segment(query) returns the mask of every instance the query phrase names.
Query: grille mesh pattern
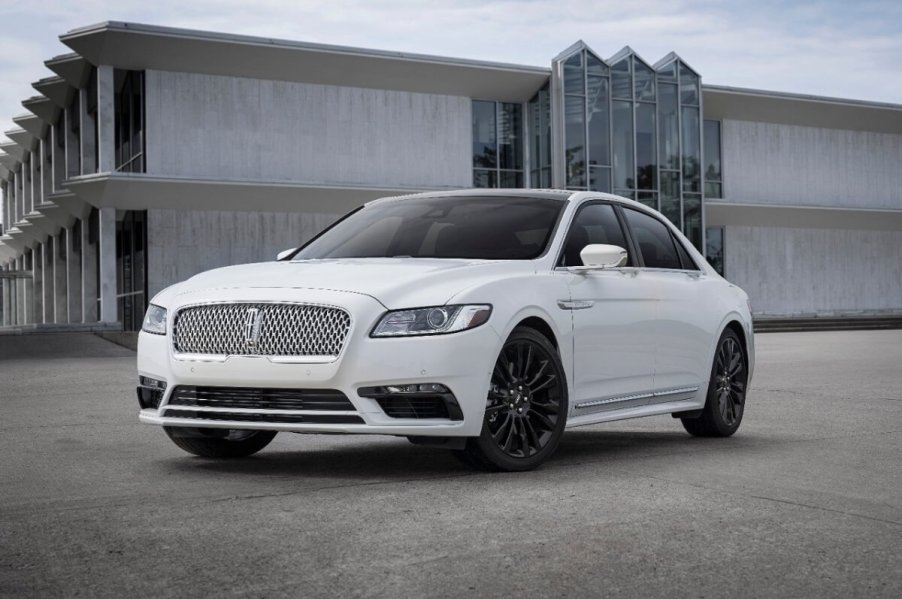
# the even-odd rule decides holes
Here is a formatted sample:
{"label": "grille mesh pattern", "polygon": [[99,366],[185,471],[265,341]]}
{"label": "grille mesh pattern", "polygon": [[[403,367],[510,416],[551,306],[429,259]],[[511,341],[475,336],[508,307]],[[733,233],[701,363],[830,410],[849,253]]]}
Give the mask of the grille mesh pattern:
{"label": "grille mesh pattern", "polygon": [[303,356],[337,357],[340,353],[350,328],[350,315],[342,309],[315,305],[264,303],[234,303],[196,306],[183,309],[176,316],[173,328],[173,342],[176,351],[181,353],[223,355]]}
{"label": "grille mesh pattern", "polygon": [[173,405],[226,408],[287,410],[308,410],[353,411],[354,407],[342,391],[325,389],[242,388],[199,386],[177,386],[173,391],[168,404]]}

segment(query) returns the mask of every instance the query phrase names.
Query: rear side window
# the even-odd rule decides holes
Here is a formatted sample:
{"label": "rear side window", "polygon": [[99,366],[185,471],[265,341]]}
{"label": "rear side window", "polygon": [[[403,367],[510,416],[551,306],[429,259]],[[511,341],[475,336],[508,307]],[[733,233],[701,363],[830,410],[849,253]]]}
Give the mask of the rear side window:
{"label": "rear side window", "polygon": [[666,225],[650,215],[630,209],[624,208],[623,212],[642,255],[645,267],[652,268],[675,269],[682,269],[680,258],[671,235]]}
{"label": "rear side window", "polygon": [[700,270],[679,239],[674,236],[674,241],[677,247],[682,264],[683,270]]}
{"label": "rear side window", "polygon": [[[581,207],[574,220],[568,233],[561,259],[559,266],[582,266],[580,252],[587,244],[602,244],[615,245],[625,249],[628,248],[623,231],[612,206],[608,204],[589,204]],[[632,256],[630,256],[628,265],[635,266]]]}

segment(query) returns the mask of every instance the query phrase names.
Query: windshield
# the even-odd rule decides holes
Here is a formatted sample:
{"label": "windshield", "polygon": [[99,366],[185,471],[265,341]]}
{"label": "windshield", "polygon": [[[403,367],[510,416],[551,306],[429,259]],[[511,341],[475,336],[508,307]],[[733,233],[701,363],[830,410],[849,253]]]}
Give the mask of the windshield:
{"label": "windshield", "polygon": [[396,257],[433,258],[497,259],[520,260],[537,258],[544,253],[564,203],[553,199],[496,196],[468,197],[429,197],[372,204],[352,213],[306,245],[294,256],[294,260],[340,258]]}

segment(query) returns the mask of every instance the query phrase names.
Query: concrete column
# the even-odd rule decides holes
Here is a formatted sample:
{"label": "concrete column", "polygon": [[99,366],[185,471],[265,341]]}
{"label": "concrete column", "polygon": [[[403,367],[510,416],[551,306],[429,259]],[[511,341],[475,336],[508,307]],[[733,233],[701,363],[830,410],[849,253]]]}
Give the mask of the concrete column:
{"label": "concrete column", "polygon": [[23,192],[22,215],[27,214],[32,211],[32,193],[33,177],[32,168],[33,160],[30,152],[25,152],[25,159],[28,162],[23,162],[22,168],[23,172]]}
{"label": "concrete column", "polygon": [[[24,289],[23,295],[24,299],[24,324],[34,324],[36,320],[34,288],[34,283],[33,279],[21,279]],[[27,250],[23,255],[23,270],[33,270],[33,250]]]}
{"label": "concrete column", "polygon": [[113,172],[115,168],[115,123],[114,116],[115,96],[114,73],[113,67],[109,65],[98,65],[97,70],[97,97],[98,101],[97,122],[98,137],[96,141],[99,146],[97,172]]}
{"label": "concrete column", "polygon": [[42,290],[43,322],[49,324],[55,322],[55,304],[54,291],[55,283],[53,257],[54,254],[55,238],[51,235],[41,244],[42,250]]}
{"label": "concrete column", "polygon": [[97,271],[97,243],[90,243],[91,218],[90,216],[82,222],[81,233],[81,241],[82,305],[82,322],[91,323],[98,321],[97,298],[98,300],[96,279]]}
{"label": "concrete column", "polygon": [[117,322],[117,304],[116,300],[117,288],[116,257],[116,215],[115,208],[100,208],[99,213],[99,262],[100,286],[99,290],[100,306],[100,322],[108,323]]}
{"label": "concrete column", "polygon": [[9,326],[12,324],[11,313],[12,305],[10,289],[11,289],[11,279],[2,279],[0,282],[0,286],[2,286],[2,306],[3,311],[2,318],[2,326]]}
{"label": "concrete column", "polygon": [[75,105],[68,108],[64,111],[64,130],[60,133],[64,136],[65,142],[65,167],[63,180],[81,174],[80,157],[81,148],[78,136],[72,130],[72,123],[80,119],[80,103],[81,97],[79,94],[78,99]]}
{"label": "concrete column", "polygon": [[60,147],[60,140],[65,141],[65,126],[66,120],[64,112],[58,122],[50,128],[51,166],[51,185],[49,189],[53,192],[62,191],[61,182],[66,179],[66,160],[65,147]]}
{"label": "concrete column", "polygon": [[88,113],[87,104],[89,94],[87,89],[79,89],[79,117],[80,121],[79,132],[81,167],[81,175],[96,173],[95,152],[95,128],[96,124],[93,117]]}
{"label": "concrete column", "polygon": [[65,230],[66,245],[67,309],[69,323],[81,323],[83,318],[82,302],[81,251],[81,230],[83,222],[79,220],[71,227]]}
{"label": "concrete column", "polygon": [[43,261],[42,248],[41,244],[36,244],[32,250],[32,283],[34,309],[33,310],[35,323],[43,323]]}
{"label": "concrete column", "polygon": [[[26,324],[25,295],[25,287],[23,279],[15,279],[16,311],[16,318],[17,324]],[[24,267],[24,256],[17,259],[17,270],[22,270]]]}
{"label": "concrete column", "polygon": [[52,139],[52,132],[48,132],[46,138],[41,140],[42,165],[41,192],[40,198],[42,202],[48,202],[48,197],[53,191]]}
{"label": "concrete column", "polygon": [[67,285],[66,256],[65,250],[66,246],[66,233],[63,228],[53,239],[53,251],[52,255],[54,286],[53,299],[54,297],[54,322],[58,324],[67,323],[69,319],[67,298],[68,294]]}

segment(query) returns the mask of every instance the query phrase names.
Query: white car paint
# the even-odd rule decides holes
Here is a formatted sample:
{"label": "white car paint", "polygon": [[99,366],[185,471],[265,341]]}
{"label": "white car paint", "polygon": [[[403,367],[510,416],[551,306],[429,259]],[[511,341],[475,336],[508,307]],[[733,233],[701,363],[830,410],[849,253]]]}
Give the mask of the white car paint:
{"label": "white car paint", "polygon": [[[312,432],[376,433],[409,436],[477,436],[481,431],[491,371],[506,338],[523,319],[540,318],[552,332],[567,376],[570,410],[567,427],[621,419],[697,409],[704,405],[715,345],[729,322],[739,323],[744,334],[750,380],[755,360],[752,323],[745,292],[721,278],[683,236],[670,225],[700,268],[696,271],[622,267],[588,271],[555,267],[573,215],[582,203],[602,199],[661,217],[638,203],[615,196],[589,192],[477,190],[478,195],[498,194],[557,198],[566,204],[547,252],[533,261],[390,258],[369,258],[273,262],[227,267],[206,272],[161,291],[150,303],[167,309],[167,335],[139,333],[138,375],[165,381],[168,387],[159,409],[141,409],[140,421],[156,425]],[[173,316],[184,306],[208,303],[257,301],[322,304],[342,307],[351,314],[351,327],[342,354],[334,361],[322,363],[241,356],[214,359],[176,355],[171,336]],[[338,389],[349,398],[364,424],[279,423],[177,419],[165,416],[169,392],[177,385]],[[452,334],[395,338],[371,338],[370,333],[385,311],[447,304],[491,304],[493,313],[484,326]],[[442,383],[454,393],[464,414],[463,421],[390,418],[374,400],[358,395],[360,387],[413,383]],[[472,191],[427,194],[434,196],[474,195]],[[388,198],[377,202],[395,202],[406,198]]]}

